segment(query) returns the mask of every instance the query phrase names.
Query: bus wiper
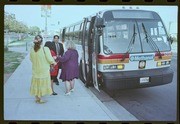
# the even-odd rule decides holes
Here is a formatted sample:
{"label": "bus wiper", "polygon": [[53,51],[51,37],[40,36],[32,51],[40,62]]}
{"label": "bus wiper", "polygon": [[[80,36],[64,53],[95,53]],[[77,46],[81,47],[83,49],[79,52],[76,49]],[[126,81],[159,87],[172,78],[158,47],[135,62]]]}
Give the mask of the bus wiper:
{"label": "bus wiper", "polygon": [[152,38],[147,32],[145,27],[143,23],[142,22],[142,27],[144,31],[145,35],[146,42],[147,42],[154,51],[158,52],[159,58],[162,59],[162,56],[158,47],[154,40]]}
{"label": "bus wiper", "polygon": [[128,46],[126,53],[124,54],[122,60],[120,61],[124,61],[127,54],[131,52],[133,48],[132,46],[134,45],[135,39],[137,33],[135,31],[135,23],[133,29],[133,34]]}

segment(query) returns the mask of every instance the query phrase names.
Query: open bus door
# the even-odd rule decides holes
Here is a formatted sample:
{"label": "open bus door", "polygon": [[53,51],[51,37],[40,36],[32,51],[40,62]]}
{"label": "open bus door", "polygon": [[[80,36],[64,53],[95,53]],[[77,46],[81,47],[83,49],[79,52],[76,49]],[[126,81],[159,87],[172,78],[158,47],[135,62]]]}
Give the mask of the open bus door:
{"label": "open bus door", "polygon": [[92,61],[92,69],[93,83],[95,88],[100,92],[100,88],[99,90],[100,86],[99,88],[100,85],[98,81],[98,56],[100,52],[100,43],[102,39],[102,33],[103,29],[105,26],[104,27],[104,22],[102,21],[105,21],[101,18],[96,18],[95,25],[94,29],[95,27],[94,34],[95,34],[93,40],[94,38],[93,42],[93,46]]}
{"label": "open bus door", "polygon": [[[99,87],[97,74],[98,65],[97,67],[98,62],[97,64],[97,58],[98,60],[96,51],[97,50],[93,51],[92,56],[92,74],[93,84],[96,89],[100,92]],[[96,48],[96,47],[95,46],[95,48]]]}
{"label": "open bus door", "polygon": [[82,39],[82,58],[81,62],[82,74],[82,79],[84,83],[87,81],[87,70],[86,65],[87,61],[86,57],[87,59],[87,51],[86,53],[87,49],[86,43],[87,41],[86,32],[88,28],[88,24],[87,26],[88,22],[88,19],[86,18],[84,18],[83,26]]}
{"label": "open bus door", "polygon": [[97,18],[95,27],[93,28],[95,28],[94,33],[95,34],[93,40],[94,38],[93,42],[93,46],[92,59],[92,74],[94,87],[100,92],[99,85],[100,87],[99,83],[101,82],[98,82],[98,56],[100,52],[100,41],[102,38],[102,30],[103,26],[99,26],[101,25],[99,24],[101,20]]}
{"label": "open bus door", "polygon": [[[81,65],[82,79],[84,83],[87,83],[87,85],[91,85],[91,82],[98,91],[100,91],[99,88],[97,73],[98,71],[98,59],[97,57],[99,53],[99,42],[100,36],[95,34],[98,32],[95,26],[94,25],[96,17],[95,16],[90,19],[92,20],[88,20],[88,18],[85,18],[84,21],[83,31],[82,38],[82,49],[83,51]],[[91,66],[89,65],[90,63],[91,65]],[[87,36],[86,34],[87,32]],[[92,80],[91,78],[92,76]]]}

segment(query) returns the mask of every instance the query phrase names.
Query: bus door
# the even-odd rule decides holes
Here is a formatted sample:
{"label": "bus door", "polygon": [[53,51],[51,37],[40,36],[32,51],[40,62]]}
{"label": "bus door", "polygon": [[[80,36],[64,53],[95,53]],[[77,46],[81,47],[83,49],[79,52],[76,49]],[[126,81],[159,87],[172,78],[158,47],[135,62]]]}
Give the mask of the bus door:
{"label": "bus door", "polygon": [[82,36],[82,47],[83,51],[82,56],[82,73],[83,79],[86,83],[87,81],[87,75],[88,67],[87,69],[88,61],[88,57],[89,59],[88,52],[88,38],[89,32],[90,20],[89,22],[87,17],[86,19],[85,17],[84,22]]}
{"label": "bus door", "polygon": [[90,23],[88,35],[88,56],[87,60],[88,58],[87,67],[87,79],[86,86],[88,87],[89,86],[93,86],[92,71],[92,57],[93,49],[94,35],[94,29],[95,29],[94,25],[96,17],[97,16],[93,16],[90,21]]}
{"label": "bus door", "polygon": [[96,27],[94,25],[93,35],[94,33],[93,38],[93,43],[92,50],[93,48],[92,53],[92,76],[94,87],[100,92],[99,88],[98,77],[98,55],[100,51],[100,45],[99,47],[100,41],[100,37],[102,37],[98,35],[98,31]]}

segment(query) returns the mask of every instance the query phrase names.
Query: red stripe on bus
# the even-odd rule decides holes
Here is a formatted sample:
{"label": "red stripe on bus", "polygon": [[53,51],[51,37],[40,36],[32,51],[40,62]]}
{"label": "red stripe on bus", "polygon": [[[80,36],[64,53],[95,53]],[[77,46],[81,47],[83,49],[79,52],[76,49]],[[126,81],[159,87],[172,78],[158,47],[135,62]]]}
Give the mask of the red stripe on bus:
{"label": "red stripe on bus", "polygon": [[[124,56],[124,54],[114,54],[112,55],[98,55],[98,58],[101,59],[122,59]],[[129,54],[128,53],[125,57],[125,58],[129,58]]]}
{"label": "red stripe on bus", "polygon": [[[169,56],[170,55],[171,57],[172,53],[173,52],[160,52],[161,56]],[[157,52],[156,51],[155,56],[159,56],[159,53]]]}

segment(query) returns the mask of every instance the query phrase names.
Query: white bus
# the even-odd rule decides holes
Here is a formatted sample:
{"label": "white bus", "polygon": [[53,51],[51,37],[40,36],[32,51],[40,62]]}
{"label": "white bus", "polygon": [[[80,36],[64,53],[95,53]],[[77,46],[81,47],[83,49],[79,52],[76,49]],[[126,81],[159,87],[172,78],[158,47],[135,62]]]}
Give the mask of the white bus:
{"label": "white bus", "polygon": [[104,88],[108,90],[114,90],[132,88],[137,88],[148,87],[166,84],[172,82],[173,76],[173,72],[170,66],[171,62],[172,55],[171,48],[172,38],[167,35],[166,29],[160,17],[157,13],[152,11],[138,10],[123,10],[111,10],[101,11],[91,16],[87,17],[76,23],[66,27],[65,26],[60,35],[61,35],[63,41],[69,40],[73,40],[77,44],[81,46],[82,50],[81,55],[82,53],[82,58],[80,60],[80,79],[84,82],[86,86],[94,86],[98,91],[100,88]]}

